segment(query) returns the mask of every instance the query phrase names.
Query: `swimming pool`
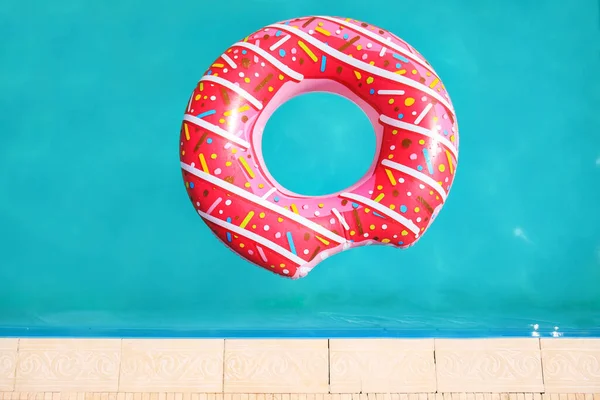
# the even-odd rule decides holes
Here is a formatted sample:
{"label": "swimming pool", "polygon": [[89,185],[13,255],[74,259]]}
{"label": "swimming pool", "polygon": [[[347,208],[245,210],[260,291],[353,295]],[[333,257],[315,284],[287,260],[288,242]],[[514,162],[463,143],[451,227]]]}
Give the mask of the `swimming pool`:
{"label": "swimming pool", "polygon": [[[33,7],[12,1],[0,18],[0,34],[9,38],[0,51],[0,282],[0,335],[147,336],[377,336],[600,336],[600,210],[600,146],[600,79],[600,19],[597,0],[536,4],[515,0],[496,2],[443,1],[410,4],[409,15],[393,1],[354,2],[257,0],[245,2],[233,0],[220,5],[181,1],[178,8],[153,2],[104,2],[102,6],[69,1],[56,8],[41,2]],[[310,14],[346,15],[388,28],[417,48],[443,77],[457,111],[462,137],[459,172],[447,204],[423,240],[407,251],[367,246],[327,259],[305,279],[289,282],[251,266],[218,243],[190,206],[182,185],[177,152],[179,125],[188,95],[204,69],[228,45],[264,25],[287,18]],[[265,133],[265,156],[276,177],[291,189],[307,193],[333,191],[353,183],[374,151],[367,119],[343,100],[316,94],[292,101],[275,114]],[[314,116],[326,104],[339,111],[326,116]],[[329,145],[313,149],[310,140],[321,136]],[[342,146],[342,139],[358,145]]]}

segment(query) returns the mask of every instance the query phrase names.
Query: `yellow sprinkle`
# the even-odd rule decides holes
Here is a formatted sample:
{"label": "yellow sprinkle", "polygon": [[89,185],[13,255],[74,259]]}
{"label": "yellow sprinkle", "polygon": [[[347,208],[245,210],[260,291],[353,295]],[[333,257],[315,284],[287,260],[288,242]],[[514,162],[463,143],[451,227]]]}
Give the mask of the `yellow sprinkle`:
{"label": "yellow sprinkle", "polygon": [[194,97],[195,101],[196,101],[200,100],[202,96],[199,94],[198,94]]}
{"label": "yellow sprinkle", "polygon": [[241,107],[240,107],[237,109],[225,111],[223,115],[228,116],[232,115],[232,113],[239,113],[244,112],[250,109],[249,105],[245,105]]}
{"label": "yellow sprinkle", "polygon": [[420,208],[419,207],[415,207],[414,210],[414,211],[418,213],[420,210]]}
{"label": "yellow sprinkle", "polygon": [[351,230],[350,233],[351,236],[354,236],[355,235],[355,231],[353,230]]}
{"label": "yellow sprinkle", "polygon": [[411,97],[407,97],[409,98],[406,98],[404,102],[406,106],[411,106],[415,103],[415,99]]}
{"label": "yellow sprinkle", "polygon": [[406,70],[404,69],[402,69],[397,71],[394,73],[402,75],[406,74]]}
{"label": "yellow sprinkle", "polygon": [[224,164],[228,167],[232,165],[232,162],[230,161],[228,161]]}
{"label": "yellow sprinkle", "polygon": [[244,243],[240,243],[239,246],[240,248],[244,248],[245,246],[245,244]]}
{"label": "yellow sprinkle", "polygon": [[284,79],[284,75],[283,74],[279,74],[279,80],[283,80]]}
{"label": "yellow sprinkle", "polygon": [[392,132],[393,135],[395,135],[399,132],[398,131],[394,129]]}
{"label": "yellow sprinkle", "polygon": [[225,65],[220,63],[216,63],[212,65],[212,67],[221,68],[225,67],[223,66]]}
{"label": "yellow sprinkle", "polygon": [[371,229],[369,230],[374,230],[375,229],[375,225],[371,224],[369,228]]}
{"label": "yellow sprinkle", "polygon": [[248,182],[246,182],[244,186],[247,188],[251,187],[251,184]]}
{"label": "yellow sprinkle", "polygon": [[315,62],[319,61],[318,60],[315,54],[308,48],[304,42],[300,41],[298,41],[298,44],[303,51]]}
{"label": "yellow sprinkle", "polygon": [[426,142],[422,139],[420,139],[419,142],[420,145],[424,145],[425,143]]}
{"label": "yellow sprinkle", "polygon": [[204,87],[203,82],[200,82],[199,89],[200,87],[200,91],[203,91]]}
{"label": "yellow sprinkle", "polygon": [[366,81],[367,83],[368,84],[369,84],[373,83],[374,79],[373,77],[368,77]]}
{"label": "yellow sprinkle", "polygon": [[222,124],[225,123],[225,119],[221,118],[220,120],[219,118],[219,122]]}
{"label": "yellow sprinkle", "polygon": [[384,197],[384,193],[380,193],[374,200],[376,202],[380,202]]}
{"label": "yellow sprinkle", "polygon": [[404,229],[401,233],[402,236],[407,236],[408,234],[409,233],[405,230]]}
{"label": "yellow sprinkle", "polygon": [[294,213],[299,214],[299,212],[296,205],[293,202],[290,206],[291,209]]}
{"label": "yellow sprinkle", "polygon": [[256,229],[256,224],[253,224],[252,227],[252,229]]}
{"label": "yellow sprinkle", "polygon": [[383,188],[383,186],[381,185],[377,185],[377,190],[382,190]]}
{"label": "yellow sprinkle", "polygon": [[259,215],[259,219],[260,217],[261,219],[265,217],[266,214],[263,212],[262,211]]}
{"label": "yellow sprinkle", "polygon": [[331,243],[327,240],[316,235],[314,236],[325,245],[326,245],[326,246],[330,244]]}
{"label": "yellow sprinkle", "polygon": [[389,154],[391,155],[388,155],[388,159],[392,159],[393,158],[393,154]]}
{"label": "yellow sprinkle", "polygon": [[451,134],[450,139],[453,143],[455,140],[455,139],[454,135],[452,135]]}
{"label": "yellow sprinkle", "polygon": [[331,34],[330,32],[318,26],[314,28],[314,30],[326,36],[330,36]]}
{"label": "yellow sprinkle", "polygon": [[389,243],[390,241],[390,239],[385,238],[380,241],[383,243]]}
{"label": "yellow sprinkle", "polygon": [[376,63],[374,61],[370,61],[369,63],[370,65],[374,65]]}
{"label": "yellow sprinkle", "polygon": [[437,78],[435,78],[429,86],[431,88],[433,88],[439,83],[439,79]]}
{"label": "yellow sprinkle", "polygon": [[199,153],[199,155],[198,155],[203,171],[208,174],[209,172],[209,170],[204,156],[203,153]]}
{"label": "yellow sprinkle", "polygon": [[184,123],[184,128],[186,140],[190,141],[190,136],[189,129],[186,123]]}
{"label": "yellow sprinkle", "polygon": [[259,185],[258,183],[258,188],[260,189],[264,188],[264,184],[260,183]]}
{"label": "yellow sprinkle", "polygon": [[246,77],[244,79],[245,84],[246,83],[250,83],[250,78]]}
{"label": "yellow sprinkle", "polygon": [[396,186],[397,183],[391,171],[392,170],[386,169],[385,168],[386,174],[389,180],[392,185],[392,186]]}
{"label": "yellow sprinkle", "polygon": [[280,267],[283,268],[285,267],[285,264],[284,263],[280,263]]}
{"label": "yellow sprinkle", "polygon": [[269,86],[268,89],[269,92],[273,92],[274,88],[271,86]]}
{"label": "yellow sprinkle", "polygon": [[318,25],[320,27],[321,27],[325,24],[323,22],[319,22]]}
{"label": "yellow sprinkle", "polygon": [[244,38],[244,42],[247,42],[249,38],[249,36],[248,36]]}
{"label": "yellow sprinkle", "polygon": [[217,157],[218,156],[214,153],[210,155],[211,159],[216,159]]}
{"label": "yellow sprinkle", "polygon": [[411,72],[413,73],[411,74],[417,74],[417,70],[415,69],[414,68]]}
{"label": "yellow sprinkle", "polygon": [[279,217],[278,218],[278,222],[281,222],[279,223],[283,222],[283,218]]}
{"label": "yellow sprinkle", "polygon": [[432,190],[428,193],[431,195],[433,195],[434,194]]}
{"label": "yellow sprinkle", "polygon": [[388,102],[391,106],[391,104],[394,104],[394,99],[392,98],[391,99],[390,98]]}
{"label": "yellow sprinkle", "polygon": [[356,77],[356,78],[360,80],[362,76],[360,72],[358,71],[354,71],[354,73]]}
{"label": "yellow sprinkle", "polygon": [[184,150],[180,153],[183,155],[185,155],[185,150]]}
{"label": "yellow sprinkle", "polygon": [[370,211],[370,209],[365,207],[364,209],[365,213],[369,213]]}
{"label": "yellow sprinkle", "polygon": [[237,153],[237,149],[236,148],[232,148],[231,152],[232,154],[236,154]]}
{"label": "yellow sprinkle", "polygon": [[250,221],[254,215],[254,211],[249,211],[249,212],[240,225],[240,228],[245,228],[246,226]]}
{"label": "yellow sprinkle", "polygon": [[445,170],[445,166],[444,164],[440,164],[438,167],[438,168],[440,172],[444,172]]}
{"label": "yellow sprinkle", "polygon": [[450,170],[450,172],[452,175],[454,171],[453,164],[451,158],[451,156],[448,150],[445,150],[445,152],[447,156],[449,166]]}
{"label": "yellow sprinkle", "polygon": [[319,203],[318,206],[319,208],[323,208],[324,206],[324,204],[323,203]]}
{"label": "yellow sprinkle", "polygon": [[246,161],[244,157],[239,157],[238,160],[242,166],[243,166],[247,173],[250,178],[253,179],[255,176],[254,172],[252,170]]}
{"label": "yellow sprinkle", "polygon": [[360,44],[356,46],[356,49],[360,51],[362,48],[362,47]]}
{"label": "yellow sprinkle", "polygon": [[393,204],[392,204],[388,207],[392,210],[393,210],[397,207]]}

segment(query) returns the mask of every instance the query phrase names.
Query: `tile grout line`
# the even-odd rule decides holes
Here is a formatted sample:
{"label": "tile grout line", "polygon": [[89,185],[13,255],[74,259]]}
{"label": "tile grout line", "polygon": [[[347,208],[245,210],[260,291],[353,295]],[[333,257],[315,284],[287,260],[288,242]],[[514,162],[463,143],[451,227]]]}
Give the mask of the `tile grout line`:
{"label": "tile grout line", "polygon": [[16,392],[17,372],[18,370],[20,357],[19,356],[21,340],[23,339],[19,338],[17,339],[16,358],[14,373],[13,379],[12,392]]}
{"label": "tile grout line", "polygon": [[223,341],[222,363],[222,380],[221,393],[225,394],[225,386],[224,388],[225,380],[225,365],[226,351],[226,347],[227,339],[224,338]]}
{"label": "tile grout line", "polygon": [[542,393],[546,393],[545,382],[544,370],[543,366],[544,364],[543,359],[541,342],[541,338],[538,338],[538,346],[540,357],[540,363],[542,382],[542,389],[543,389]]}
{"label": "tile grout line", "polygon": [[435,338],[433,338],[433,353],[434,369],[435,389],[434,393],[438,394],[438,375],[437,366],[436,351],[437,339]]}
{"label": "tile grout line", "polygon": [[119,361],[119,365],[118,372],[119,372],[117,380],[117,392],[119,392],[121,388],[120,386],[121,384],[122,365],[123,363],[123,340],[125,340],[121,338],[120,341],[120,348]]}
{"label": "tile grout line", "polygon": [[328,381],[328,393],[332,393],[331,390],[331,350],[330,348],[331,344],[331,340],[329,337],[327,340],[327,361]]}

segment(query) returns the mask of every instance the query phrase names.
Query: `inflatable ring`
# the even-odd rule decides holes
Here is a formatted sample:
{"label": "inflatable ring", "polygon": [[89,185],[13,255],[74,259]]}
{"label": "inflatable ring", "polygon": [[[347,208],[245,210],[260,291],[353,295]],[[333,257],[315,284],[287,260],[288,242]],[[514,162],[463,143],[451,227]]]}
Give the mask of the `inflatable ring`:
{"label": "inflatable ring", "polygon": [[[300,279],[326,257],[353,247],[372,244],[384,244],[405,248],[414,244],[428,228],[447,198],[457,167],[459,138],[454,110],[446,89],[429,63],[412,47],[396,36],[375,26],[355,20],[313,15],[270,25],[234,44],[215,61],[202,77],[189,100],[181,128],[180,157],[187,192],[198,213],[218,238],[245,259],[282,276]],[[344,192],[318,197],[304,196],[287,191],[274,180],[267,170],[261,154],[261,138],[266,122],[279,106],[292,97],[309,92],[331,92],[353,101],[367,114],[375,129],[378,150],[373,164],[366,176]]]}

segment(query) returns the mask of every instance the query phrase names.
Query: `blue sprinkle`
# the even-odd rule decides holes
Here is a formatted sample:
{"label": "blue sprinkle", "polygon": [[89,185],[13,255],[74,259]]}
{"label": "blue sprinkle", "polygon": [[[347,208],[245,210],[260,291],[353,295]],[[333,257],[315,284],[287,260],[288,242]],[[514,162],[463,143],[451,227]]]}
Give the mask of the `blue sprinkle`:
{"label": "blue sprinkle", "polygon": [[398,63],[394,66],[398,69],[399,68],[401,68],[401,64],[399,63]]}
{"label": "blue sprinkle", "polygon": [[275,202],[279,202],[280,198],[277,196],[275,196],[274,199]]}
{"label": "blue sprinkle", "polygon": [[213,142],[212,138],[208,138],[207,141],[208,144],[211,144]]}
{"label": "blue sprinkle", "polygon": [[207,75],[212,75],[212,70],[208,70],[207,73]]}
{"label": "blue sprinkle", "polygon": [[347,40],[349,37],[349,35],[348,34],[344,34],[343,37],[343,38]]}
{"label": "blue sprinkle", "polygon": [[[228,242],[232,242],[232,236],[230,232],[226,232],[226,234]],[[226,219],[228,223],[231,223],[231,217],[227,217],[227,219]]]}
{"label": "blue sprinkle", "polygon": [[417,168],[418,171],[422,171],[423,169],[424,168],[420,165],[418,165]]}
{"label": "blue sprinkle", "polygon": [[402,56],[395,53],[393,53],[393,57],[403,62],[408,63],[409,61],[408,59]]}
{"label": "blue sprinkle", "polygon": [[400,211],[403,213],[405,213],[407,211],[407,207],[405,205],[401,205],[400,207]]}
{"label": "blue sprinkle", "polygon": [[207,112],[201,113],[197,115],[197,118],[201,118],[215,114],[216,114],[216,110],[208,110]]}
{"label": "blue sprinkle", "polygon": [[284,49],[280,49],[279,51],[279,55],[282,57],[285,57],[286,53]]}
{"label": "blue sprinkle", "polygon": [[358,204],[353,202],[352,205],[353,208],[356,209],[360,206]]}
{"label": "blue sprinkle", "polygon": [[447,130],[445,129],[444,128],[443,133],[446,137],[448,134]]}
{"label": "blue sprinkle", "polygon": [[398,243],[399,245],[403,245],[405,243],[403,241],[399,241]]}
{"label": "blue sprinkle", "polygon": [[242,54],[245,54],[243,55],[247,54],[247,50],[242,50]]}
{"label": "blue sprinkle", "polygon": [[277,37],[281,36],[282,32],[279,30],[278,30],[275,35]]}
{"label": "blue sprinkle", "polygon": [[290,24],[290,21],[287,21],[283,24],[288,25]]}
{"label": "blue sprinkle", "polygon": [[375,91],[374,89],[370,89],[369,93],[372,95],[376,92]]}
{"label": "blue sprinkle", "polygon": [[404,116],[403,113],[399,113],[401,114],[398,114],[398,119],[403,119]]}
{"label": "blue sprinkle", "polygon": [[373,212],[373,216],[374,215],[381,218],[385,218],[385,217],[375,212]]}
{"label": "blue sprinkle", "polygon": [[293,239],[291,232],[287,232],[286,234],[288,241],[288,243],[290,247],[290,251],[295,255],[297,255],[297,253]]}
{"label": "blue sprinkle", "polygon": [[192,188],[194,188],[194,183],[192,182],[189,183],[190,188],[194,189]]}
{"label": "blue sprinkle", "polygon": [[325,72],[327,61],[327,59],[325,55],[323,55],[321,61],[321,66],[320,70],[321,72]]}
{"label": "blue sprinkle", "polygon": [[425,158],[429,173],[432,174],[434,173],[433,166],[431,162],[430,156],[428,151],[425,147],[423,150],[424,158]]}

